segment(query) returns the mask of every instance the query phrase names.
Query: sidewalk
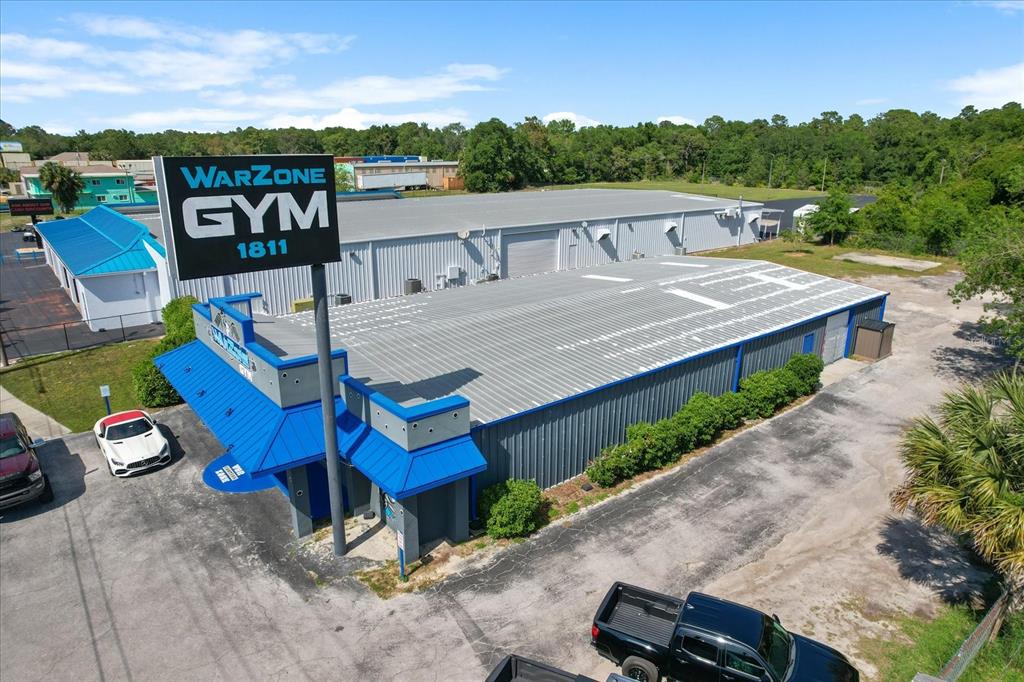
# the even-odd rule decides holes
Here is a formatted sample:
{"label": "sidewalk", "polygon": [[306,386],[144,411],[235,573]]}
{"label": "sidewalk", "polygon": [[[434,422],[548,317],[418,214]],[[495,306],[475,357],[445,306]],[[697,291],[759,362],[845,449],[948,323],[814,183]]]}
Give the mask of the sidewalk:
{"label": "sidewalk", "polygon": [[47,440],[70,433],[69,429],[38,410],[28,405],[0,386],[0,412],[13,412],[17,414],[25,425],[30,438]]}

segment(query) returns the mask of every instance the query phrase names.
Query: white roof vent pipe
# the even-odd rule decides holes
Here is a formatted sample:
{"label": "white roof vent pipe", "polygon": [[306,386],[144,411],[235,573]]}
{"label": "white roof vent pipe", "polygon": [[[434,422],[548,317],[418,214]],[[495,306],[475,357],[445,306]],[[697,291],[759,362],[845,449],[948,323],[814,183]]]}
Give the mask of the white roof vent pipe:
{"label": "white roof vent pipe", "polygon": [[668,234],[677,229],[678,227],[676,222],[668,222],[664,227],[664,234]]}
{"label": "white roof vent pipe", "polygon": [[595,230],[594,236],[597,240],[601,240],[609,238],[611,234],[611,230],[606,228],[602,228]]}

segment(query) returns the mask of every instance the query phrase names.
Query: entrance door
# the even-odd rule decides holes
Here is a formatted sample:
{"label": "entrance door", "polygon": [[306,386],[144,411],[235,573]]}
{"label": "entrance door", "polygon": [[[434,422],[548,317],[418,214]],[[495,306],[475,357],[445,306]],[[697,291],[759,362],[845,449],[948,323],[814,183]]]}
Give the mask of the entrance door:
{"label": "entrance door", "polygon": [[517,277],[554,271],[558,269],[558,232],[554,230],[516,234],[502,233],[503,270],[506,277]]}
{"label": "entrance door", "polygon": [[849,318],[848,311],[827,317],[822,355],[822,359],[825,365],[844,357],[847,334],[847,326]]}

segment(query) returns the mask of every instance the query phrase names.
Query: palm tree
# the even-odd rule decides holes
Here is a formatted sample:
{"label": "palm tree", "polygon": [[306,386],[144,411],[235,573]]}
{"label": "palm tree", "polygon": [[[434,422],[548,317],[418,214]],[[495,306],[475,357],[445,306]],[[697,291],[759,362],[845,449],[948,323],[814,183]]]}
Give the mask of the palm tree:
{"label": "palm tree", "polygon": [[53,162],[47,162],[40,167],[39,176],[42,187],[51,194],[53,198],[63,212],[69,213],[74,209],[80,193],[85,186],[80,173],[60,164]]}
{"label": "palm tree", "polygon": [[1002,373],[979,387],[964,386],[957,391],[948,393],[939,408],[939,421],[923,416],[906,432],[901,445],[901,456],[907,470],[906,478],[891,495],[892,507],[901,512],[912,508],[927,524],[941,526],[956,534],[968,537],[981,556],[994,565],[1006,580],[1016,608],[1024,607],[1024,373]]}

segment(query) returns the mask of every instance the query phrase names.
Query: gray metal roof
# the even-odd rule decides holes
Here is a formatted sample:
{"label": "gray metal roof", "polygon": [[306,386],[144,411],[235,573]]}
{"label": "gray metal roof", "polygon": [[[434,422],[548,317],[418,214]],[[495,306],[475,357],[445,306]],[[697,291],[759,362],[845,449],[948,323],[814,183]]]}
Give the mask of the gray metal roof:
{"label": "gray metal roof", "polygon": [[[884,294],[878,290],[765,262],[695,257],[662,257],[617,263],[333,308],[329,311],[333,343],[349,350],[350,373],[399,402],[417,402],[459,393],[471,401],[471,417],[478,422],[491,422],[746,339],[753,338]],[[258,317],[257,334],[286,357],[315,353],[312,313],[299,313],[276,318]]]}
{"label": "gray metal roof", "polygon": [[662,191],[585,189],[542,191],[412,198],[382,202],[362,202],[338,204],[342,243],[392,237],[450,233],[465,229],[511,227],[658,214],[674,214],[737,206],[737,200],[708,197]]}
{"label": "gray metal roof", "polygon": [[[625,217],[705,211],[738,206],[738,200],[652,190],[577,189],[409,198],[387,201],[338,202],[341,243],[349,243],[409,236],[453,233],[466,229],[512,227]],[[159,214],[131,215],[146,224],[154,234],[162,237]],[[761,206],[754,202],[745,202],[744,206]]]}

